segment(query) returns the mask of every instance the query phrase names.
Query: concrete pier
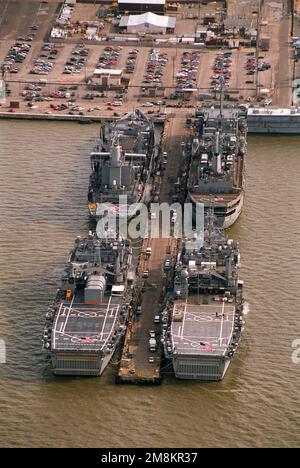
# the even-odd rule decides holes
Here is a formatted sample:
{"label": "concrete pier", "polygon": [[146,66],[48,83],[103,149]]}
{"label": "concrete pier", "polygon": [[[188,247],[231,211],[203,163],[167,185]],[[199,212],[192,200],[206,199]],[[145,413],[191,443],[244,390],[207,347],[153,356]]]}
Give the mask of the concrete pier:
{"label": "concrete pier", "polygon": [[[178,240],[172,236],[172,231],[169,238],[163,237],[153,239],[149,238],[144,240],[139,268],[139,277],[142,285],[144,282],[144,289],[137,292],[137,303],[141,305],[142,315],[133,315],[131,322],[127,330],[121,362],[115,383],[148,384],[158,384],[162,381],[160,372],[162,353],[160,340],[161,336],[161,323],[154,323],[155,315],[160,314],[173,273],[173,267],[168,272],[164,272],[164,261],[168,258],[174,267],[178,249]],[[174,181],[183,169],[183,164],[181,152],[181,142],[186,140],[188,130],[182,117],[177,117],[167,122],[163,139],[163,146],[168,154],[168,162],[162,180],[159,199],[160,203],[166,202],[170,204],[174,191]],[[149,330],[154,331],[158,347],[154,353],[149,351]],[[147,247],[151,247],[151,255],[147,259],[146,252]],[[148,271],[148,278],[144,280],[143,275],[144,271]],[[148,361],[151,356],[153,362]]]}
{"label": "concrete pier", "polygon": [[293,107],[291,108],[282,109],[260,108],[252,108],[248,110],[248,133],[271,134],[289,134],[300,135],[300,107]]}

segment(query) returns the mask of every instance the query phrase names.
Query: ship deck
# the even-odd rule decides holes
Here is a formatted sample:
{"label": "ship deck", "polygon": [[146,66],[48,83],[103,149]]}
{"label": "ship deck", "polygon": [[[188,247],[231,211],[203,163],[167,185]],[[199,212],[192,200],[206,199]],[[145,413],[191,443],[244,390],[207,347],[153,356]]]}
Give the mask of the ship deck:
{"label": "ship deck", "polygon": [[205,194],[200,194],[189,192],[189,196],[191,197],[194,202],[201,202],[205,204],[212,204],[218,206],[226,205],[239,199],[241,195],[241,191],[235,191],[237,192],[229,193],[222,193],[213,195]]}
{"label": "ship deck", "polygon": [[103,303],[95,305],[85,304],[83,300],[83,293],[77,293],[72,302],[61,302],[59,310],[56,316],[53,329],[53,350],[62,350],[98,351],[103,349],[115,327],[118,318],[120,305],[120,297],[112,296],[105,297]]}
{"label": "ship deck", "polygon": [[193,304],[186,302],[176,302],[174,306],[173,315],[182,314],[182,320],[178,321],[172,321],[171,331],[173,346],[173,354],[196,355],[204,355],[223,356],[226,352],[231,340],[234,326],[235,308],[235,303],[211,302],[208,304]]}

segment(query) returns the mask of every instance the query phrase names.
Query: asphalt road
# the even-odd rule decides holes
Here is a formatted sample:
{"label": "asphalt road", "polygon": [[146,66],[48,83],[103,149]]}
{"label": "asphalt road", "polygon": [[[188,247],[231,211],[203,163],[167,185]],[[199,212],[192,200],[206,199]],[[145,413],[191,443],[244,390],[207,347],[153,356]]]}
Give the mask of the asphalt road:
{"label": "asphalt road", "polygon": [[40,25],[40,29],[35,33],[35,41],[42,41],[49,28],[51,21],[59,7],[59,3],[43,3],[39,1],[13,0],[0,0],[0,41],[7,41],[16,39],[16,35],[25,35],[30,33],[30,27],[34,24]]}

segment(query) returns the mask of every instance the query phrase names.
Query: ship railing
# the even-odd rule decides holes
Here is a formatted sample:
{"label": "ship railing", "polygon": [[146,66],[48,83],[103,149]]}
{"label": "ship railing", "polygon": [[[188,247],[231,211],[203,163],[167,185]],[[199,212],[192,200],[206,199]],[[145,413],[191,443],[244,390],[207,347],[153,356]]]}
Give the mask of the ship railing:
{"label": "ship railing", "polygon": [[231,173],[223,173],[225,174],[221,174],[218,176],[213,176],[203,177],[199,177],[199,180],[202,182],[208,181],[209,182],[215,182],[224,181],[224,180],[228,181],[232,180],[233,176]]}

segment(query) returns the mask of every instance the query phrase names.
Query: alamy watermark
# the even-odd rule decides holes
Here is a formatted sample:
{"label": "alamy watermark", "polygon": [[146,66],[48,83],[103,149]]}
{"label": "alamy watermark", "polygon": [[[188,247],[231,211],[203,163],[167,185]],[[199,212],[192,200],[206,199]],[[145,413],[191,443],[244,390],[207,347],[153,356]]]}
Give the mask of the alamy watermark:
{"label": "alamy watermark", "polygon": [[298,365],[299,364],[300,364],[300,338],[296,339],[292,342],[292,347],[294,350],[292,354],[292,358],[291,358],[293,363]]}
{"label": "alamy watermark", "polygon": [[6,362],[6,344],[4,340],[0,339],[0,364],[5,364]]}
{"label": "alamy watermark", "polygon": [[133,240],[144,238],[149,238],[153,239],[162,238],[186,238],[186,249],[201,247],[204,241],[204,204],[198,203],[194,205],[186,202],[183,206],[179,203],[153,203],[148,206],[142,203],[127,205],[127,196],[119,196],[119,204],[109,204],[101,203],[97,205],[97,216],[99,219],[96,230],[98,238],[106,238],[108,232],[117,232],[124,238],[129,238]]}

